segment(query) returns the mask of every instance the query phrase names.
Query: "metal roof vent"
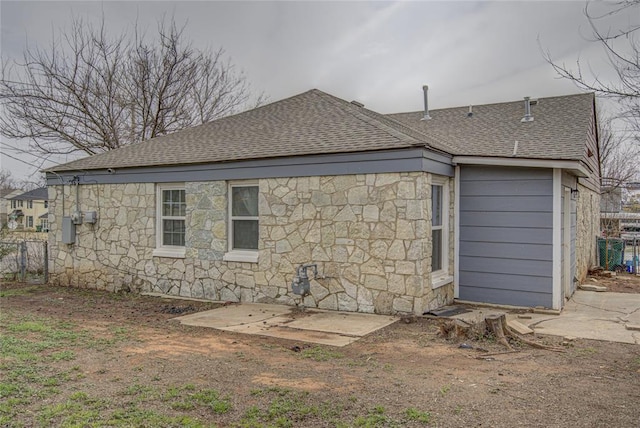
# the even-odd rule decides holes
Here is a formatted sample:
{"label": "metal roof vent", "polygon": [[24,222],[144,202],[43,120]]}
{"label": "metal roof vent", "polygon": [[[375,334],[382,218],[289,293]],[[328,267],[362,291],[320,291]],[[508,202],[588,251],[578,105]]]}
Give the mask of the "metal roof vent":
{"label": "metal roof vent", "polygon": [[428,103],[428,86],[424,84],[423,88],[424,98],[424,115],[422,119],[420,120],[429,120],[432,118],[429,116]]}
{"label": "metal roof vent", "polygon": [[357,101],[354,100],[350,102],[352,104],[356,106],[361,108],[365,105]]}
{"label": "metal roof vent", "polygon": [[525,105],[525,114],[523,118],[522,117],[521,122],[531,122],[535,119],[531,113],[531,102],[530,97],[524,97]]}

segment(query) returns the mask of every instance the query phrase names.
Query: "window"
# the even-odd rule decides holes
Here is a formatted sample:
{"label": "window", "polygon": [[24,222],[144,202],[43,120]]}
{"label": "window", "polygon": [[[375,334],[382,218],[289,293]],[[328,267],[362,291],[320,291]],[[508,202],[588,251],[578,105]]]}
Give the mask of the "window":
{"label": "window", "polygon": [[29,228],[33,228],[33,216],[27,216],[27,222],[26,227]]}
{"label": "window", "polygon": [[17,201],[15,200],[11,200],[11,209],[13,209],[17,208]]}
{"label": "window", "polygon": [[448,179],[434,177],[432,187],[432,223],[431,221],[432,231],[432,287],[437,288],[453,281],[452,277],[449,273],[448,257],[449,249],[449,190]]}
{"label": "window", "polygon": [[242,184],[230,184],[229,189],[230,200],[229,207],[229,252],[225,255],[224,259],[230,261],[234,261],[257,262],[257,255],[259,236],[259,225],[258,202],[259,187],[254,183],[244,183]]}
{"label": "window", "polygon": [[442,258],[443,254],[443,232],[443,185],[432,185],[432,267],[432,272],[442,270],[443,262]]}
{"label": "window", "polygon": [[41,227],[41,231],[46,232],[48,232],[48,219],[44,218],[46,219],[41,219],[40,222]]}
{"label": "window", "polygon": [[164,185],[158,185],[157,196],[157,223],[156,250],[154,250],[154,255],[164,257],[185,257],[185,237],[186,227],[185,223],[186,211],[186,203],[184,186],[179,184]]}
{"label": "window", "polygon": [[33,202],[32,200],[28,200],[27,203],[27,209],[33,209]]}
{"label": "window", "polygon": [[47,209],[48,207],[48,200],[45,200],[44,203],[44,208]]}
{"label": "window", "polygon": [[23,202],[25,201],[21,200],[18,200],[17,203],[17,207],[22,208],[23,206]]}

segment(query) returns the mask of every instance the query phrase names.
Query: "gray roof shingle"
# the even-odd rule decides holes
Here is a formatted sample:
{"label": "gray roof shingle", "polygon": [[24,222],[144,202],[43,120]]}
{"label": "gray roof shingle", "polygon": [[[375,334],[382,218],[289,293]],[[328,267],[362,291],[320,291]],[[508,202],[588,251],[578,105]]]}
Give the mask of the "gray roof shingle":
{"label": "gray roof shingle", "polygon": [[580,160],[584,154],[585,143],[593,110],[593,93],[540,99],[532,109],[535,121],[527,123],[520,123],[524,113],[524,101],[474,106],[472,117],[467,117],[468,107],[453,108],[430,111],[431,120],[421,121],[423,113],[417,112],[383,115],[358,106],[318,90],[314,89],[301,94],[232,116],[108,152],[73,161],[50,169],[50,171],[65,171],[224,162],[267,158],[382,150],[424,146],[455,155],[513,157],[514,141],[519,140],[517,157],[541,159],[563,159]]}
{"label": "gray roof shingle", "polygon": [[423,135],[388,117],[337,98],[318,90],[314,89],[301,94],[232,116],[108,152],[70,162],[50,169],[52,171],[60,171],[220,162],[316,154],[341,153],[402,148],[420,145],[428,145],[434,138]]}
{"label": "gray roof shingle", "polygon": [[[429,111],[432,120],[421,121],[424,112],[399,113],[388,116],[447,144],[442,149],[454,155],[530,158],[535,159],[581,160],[585,152],[585,145],[590,128],[593,113],[594,93],[581,94],[546,98],[540,98],[531,108],[534,119],[532,122],[520,122],[524,115],[524,101],[473,106],[473,115],[468,117],[469,106]],[[518,141],[517,154],[513,157],[514,141]]]}
{"label": "gray roof shingle", "polygon": [[10,200],[48,200],[48,187],[39,188],[19,194],[10,198]]}

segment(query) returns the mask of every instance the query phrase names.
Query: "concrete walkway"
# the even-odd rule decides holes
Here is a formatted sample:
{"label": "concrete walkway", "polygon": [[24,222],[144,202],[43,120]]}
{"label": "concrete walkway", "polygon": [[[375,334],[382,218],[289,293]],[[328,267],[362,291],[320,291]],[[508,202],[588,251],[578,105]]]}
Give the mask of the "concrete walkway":
{"label": "concrete walkway", "polygon": [[397,317],[358,313],[330,311],[311,309],[301,312],[296,308],[283,305],[244,303],[225,306],[211,310],[174,318],[185,325],[208,327],[226,331],[267,336],[299,341],[323,344],[335,346],[344,346],[370,333],[397,321]]}
{"label": "concrete walkway", "polygon": [[578,290],[565,306],[560,315],[526,314],[530,319],[519,318],[517,314],[507,314],[507,319],[515,319],[533,329],[536,333],[617,342],[636,344],[640,344],[640,294],[601,292]]}
{"label": "concrete walkway", "polygon": [[[299,312],[293,307],[269,304],[233,304],[215,309],[174,318],[186,325],[209,327],[222,330],[337,346],[344,346],[372,332],[397,321],[397,317],[347,312],[327,311],[315,309]],[[507,313],[507,319],[514,319],[530,327],[537,333],[542,334],[636,344],[640,344],[640,294],[584,291],[578,289],[559,315],[528,313],[523,316],[516,313]],[[506,311],[493,308],[479,308],[464,314],[452,316],[469,322],[481,320],[488,315]]]}

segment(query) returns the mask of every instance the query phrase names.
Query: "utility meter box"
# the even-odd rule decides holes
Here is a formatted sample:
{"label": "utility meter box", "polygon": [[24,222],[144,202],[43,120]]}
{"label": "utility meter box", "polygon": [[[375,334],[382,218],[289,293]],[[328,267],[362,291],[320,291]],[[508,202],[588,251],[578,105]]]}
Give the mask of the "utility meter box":
{"label": "utility meter box", "polygon": [[62,242],[65,244],[71,244],[75,243],[76,232],[76,228],[72,218],[70,217],[62,217]]}
{"label": "utility meter box", "polygon": [[95,224],[97,221],[97,212],[95,211],[85,211],[83,214],[84,218],[84,222],[90,224]]}
{"label": "utility meter box", "polygon": [[82,218],[82,213],[79,211],[75,211],[77,212],[73,212],[70,217],[74,225],[81,225],[83,221]]}

